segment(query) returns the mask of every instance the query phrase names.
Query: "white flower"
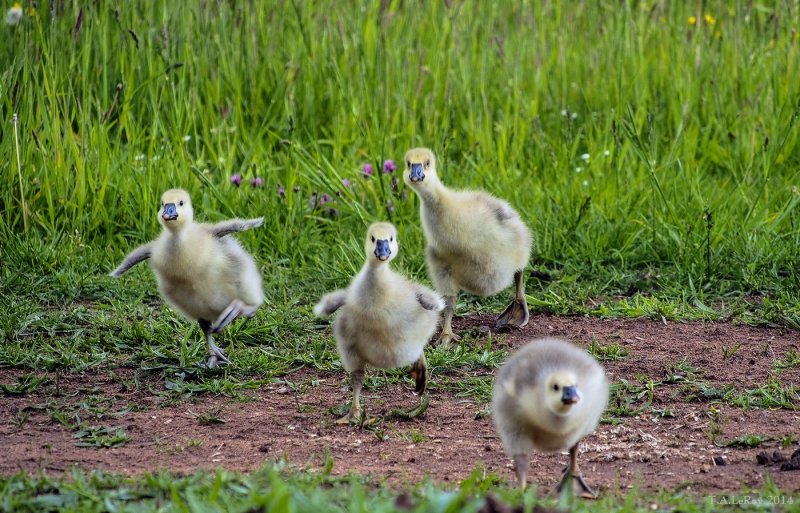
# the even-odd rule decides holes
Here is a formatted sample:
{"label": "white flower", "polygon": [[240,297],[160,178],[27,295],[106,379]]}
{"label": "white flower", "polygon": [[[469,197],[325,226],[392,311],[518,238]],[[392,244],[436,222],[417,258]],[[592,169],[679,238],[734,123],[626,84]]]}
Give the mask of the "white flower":
{"label": "white flower", "polygon": [[610,152],[609,150],[605,150],[604,152],[604,156],[606,157],[610,156]]}
{"label": "white flower", "polygon": [[583,162],[589,162],[590,156],[588,153],[585,153],[581,155],[581,159],[585,161]]}
{"label": "white flower", "polygon": [[588,180],[584,180],[582,183],[582,184],[584,187],[588,187],[589,186],[589,182]]}
{"label": "white flower", "polygon": [[17,25],[21,20],[23,16],[23,10],[21,4],[16,3],[8,10],[5,21],[7,25]]}
{"label": "white flower", "polygon": [[576,120],[578,117],[577,113],[573,112],[571,115],[571,119],[574,120]]}
{"label": "white flower", "polygon": [[583,167],[579,166],[574,168],[576,173],[581,173],[583,171]]}
{"label": "white flower", "polygon": [[563,109],[561,112],[561,115],[564,117],[568,117],[568,113],[569,114],[567,109]]}
{"label": "white flower", "polygon": [[135,161],[141,161],[145,159],[147,157],[143,154],[139,154],[134,157]]}
{"label": "white flower", "polygon": [[192,137],[191,135],[186,135],[181,139],[185,142],[187,142],[191,141]]}

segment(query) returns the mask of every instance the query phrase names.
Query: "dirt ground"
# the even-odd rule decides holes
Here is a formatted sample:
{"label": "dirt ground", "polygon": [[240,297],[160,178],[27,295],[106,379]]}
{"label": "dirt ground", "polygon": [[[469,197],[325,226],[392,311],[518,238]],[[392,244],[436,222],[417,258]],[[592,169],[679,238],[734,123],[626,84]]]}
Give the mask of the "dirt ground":
{"label": "dirt ground", "polygon": [[[182,473],[221,466],[242,471],[256,469],[266,461],[285,459],[301,468],[322,469],[328,454],[334,459],[333,474],[344,474],[353,471],[400,483],[431,475],[437,482],[455,482],[467,476],[477,465],[512,480],[513,472],[484,405],[440,389],[432,376],[429,411],[421,418],[385,421],[383,441],[373,432],[335,424],[331,410],[349,399],[345,375],[301,369],[272,384],[244,392],[255,400],[243,403],[227,397],[203,395],[169,406],[158,406],[165,381],[156,375],[146,378],[135,392],[126,392],[119,378],[132,378],[134,369],[116,369],[59,377],[60,400],[76,403],[88,394],[101,395],[117,410],[134,405],[132,412],[94,422],[122,427],[132,440],[122,447],[103,449],[75,446],[74,431],[52,420],[41,407],[48,397],[40,391],[22,396],[0,396],[0,474],[7,475],[22,470],[56,475],[73,466],[130,474],[166,469]],[[785,491],[800,492],[800,470],[780,470],[780,464],[759,465],[757,453],[778,451],[788,457],[798,446],[782,449],[779,442],[787,436],[800,437],[800,406],[795,398],[795,410],[741,409],[718,403],[695,401],[682,393],[680,382],[656,387],[653,402],[638,416],[624,417],[620,424],[603,424],[583,442],[580,459],[586,480],[605,493],[638,487],[644,490],[681,489],[701,495],[741,491],[743,486],[760,487],[768,476]],[[668,323],[646,320],[603,320],[595,318],[534,315],[527,327],[495,339],[495,343],[512,351],[536,336],[558,336],[587,345],[594,337],[599,344],[619,344],[630,352],[625,359],[603,363],[611,381],[651,379],[659,381],[676,372],[670,365],[686,360],[712,386],[731,384],[740,390],[767,383],[774,360],[784,358],[789,350],[800,350],[800,333],[787,329],[757,328],[721,323]],[[365,404],[372,416],[415,404],[417,400],[409,388],[394,384],[387,389],[365,393]],[[536,454],[532,455],[528,478],[549,491],[559,479],[566,454]],[[721,447],[711,442],[709,434],[717,425],[719,442],[750,434],[770,437],[759,447]],[[486,336],[494,320],[490,315],[456,319],[456,331],[472,330]],[[800,386],[800,367],[784,370],[780,378],[785,385]],[[201,426],[196,414],[218,411],[225,423]],[[22,370],[0,368],[0,383],[15,383]],[[735,354],[723,359],[723,348],[740,347]],[[30,415],[22,425],[18,420],[22,411]],[[658,415],[667,409],[673,416]]]}

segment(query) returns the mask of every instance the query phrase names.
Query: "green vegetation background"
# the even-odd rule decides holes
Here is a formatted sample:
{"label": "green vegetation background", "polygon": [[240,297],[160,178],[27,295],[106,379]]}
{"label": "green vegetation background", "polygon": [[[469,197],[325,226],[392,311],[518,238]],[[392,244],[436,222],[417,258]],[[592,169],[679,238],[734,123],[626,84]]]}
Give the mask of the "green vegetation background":
{"label": "green vegetation background", "polygon": [[[45,4],[6,32],[2,51],[2,153],[7,156],[0,170],[6,286],[44,278],[69,268],[90,282],[112,267],[129,248],[157,234],[156,211],[161,190],[179,185],[192,191],[199,217],[266,216],[266,226],[245,240],[271,275],[288,272],[307,283],[342,283],[361,262],[357,244],[368,221],[387,218],[400,226],[404,268],[424,277],[416,200],[391,189],[391,176],[380,173],[385,158],[401,163],[406,148],[426,144],[438,154],[444,181],[453,187],[482,187],[512,202],[536,232],[536,252],[531,265],[551,275],[552,283],[531,282],[530,291],[546,310],[578,311],[588,298],[628,296],[640,291],[693,307],[749,298],[752,309],[778,302],[752,320],[798,323],[798,163],[796,119],[799,106],[797,11],[743,2],[672,3],[668,2],[424,2],[140,2],[81,6],[79,2]],[[331,196],[336,214],[309,205],[314,194]],[[373,163],[377,175],[365,181],[359,174],[364,163]],[[19,116],[19,173],[12,115]],[[304,288],[291,293],[310,300],[319,291]],[[83,299],[80,288],[63,292],[70,301]],[[244,177],[240,189],[230,185],[234,173]],[[74,250],[80,261],[56,258]],[[250,188],[253,177],[263,178],[263,188]]]}

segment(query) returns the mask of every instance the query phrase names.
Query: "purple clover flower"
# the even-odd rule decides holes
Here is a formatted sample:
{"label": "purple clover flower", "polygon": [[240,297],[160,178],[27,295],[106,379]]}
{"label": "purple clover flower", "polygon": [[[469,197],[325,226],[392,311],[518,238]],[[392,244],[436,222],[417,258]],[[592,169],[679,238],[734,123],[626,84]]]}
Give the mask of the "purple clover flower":
{"label": "purple clover flower", "polygon": [[239,188],[242,180],[241,175],[237,174],[235,174],[230,177],[231,184]]}
{"label": "purple clover flower", "polygon": [[263,179],[260,177],[255,177],[250,180],[250,182],[252,187],[254,188],[258,188],[263,186]]}
{"label": "purple clover flower", "polygon": [[285,188],[281,185],[279,184],[277,187],[277,192],[278,196],[282,199],[284,199],[286,195],[285,190]]}
{"label": "purple clover flower", "polygon": [[293,188],[293,192],[296,193],[300,192],[300,187],[299,185],[295,185]]}
{"label": "purple clover flower", "polygon": [[397,168],[397,167],[394,161],[390,159],[388,159],[383,162],[383,173],[386,174],[394,172]]}
{"label": "purple clover flower", "polygon": [[342,181],[343,186],[347,188],[349,188],[351,187],[351,183],[349,179],[345,178],[343,178]]}
{"label": "purple clover flower", "polygon": [[365,163],[362,168],[362,175],[364,178],[368,178],[374,175],[374,169],[371,163]]}

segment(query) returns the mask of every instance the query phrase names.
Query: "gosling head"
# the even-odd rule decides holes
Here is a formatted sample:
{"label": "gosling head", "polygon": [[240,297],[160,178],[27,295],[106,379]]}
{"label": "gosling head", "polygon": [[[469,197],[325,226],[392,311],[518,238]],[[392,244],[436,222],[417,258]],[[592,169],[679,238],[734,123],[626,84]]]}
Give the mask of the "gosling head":
{"label": "gosling head", "polygon": [[178,230],[193,221],[193,211],[189,194],[185,191],[181,189],[169,189],[162,195],[159,214],[159,222],[166,228],[172,230]]}
{"label": "gosling head", "polygon": [[374,223],[369,227],[365,244],[365,248],[368,261],[375,263],[385,263],[390,261],[396,256],[398,251],[397,230],[391,223]]}
{"label": "gosling head", "polygon": [[565,415],[580,401],[581,396],[577,386],[577,379],[574,373],[567,371],[558,371],[549,375],[545,383],[545,403],[548,409],[557,414]]}
{"label": "gosling head", "polygon": [[426,148],[415,148],[406,152],[405,159],[404,182],[409,186],[416,190],[424,190],[429,188],[434,184],[438,182],[438,177],[435,167],[435,157],[432,151]]}

